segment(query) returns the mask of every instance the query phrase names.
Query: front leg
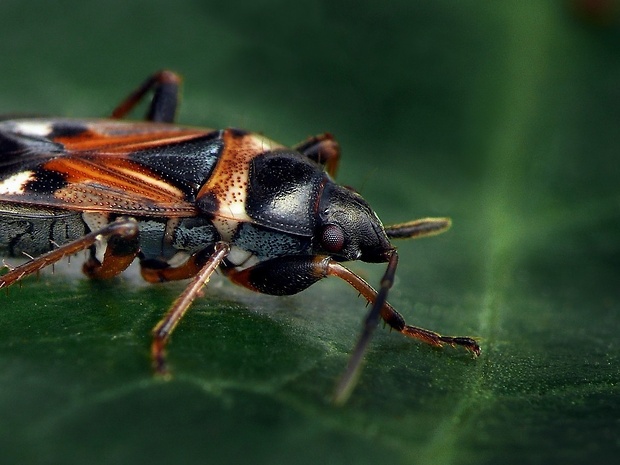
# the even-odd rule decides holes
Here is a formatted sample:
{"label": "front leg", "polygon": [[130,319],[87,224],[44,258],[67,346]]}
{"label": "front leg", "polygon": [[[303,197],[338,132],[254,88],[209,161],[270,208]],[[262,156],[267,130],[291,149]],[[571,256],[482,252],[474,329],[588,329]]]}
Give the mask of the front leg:
{"label": "front leg", "polygon": [[[338,262],[327,256],[285,256],[272,259],[243,270],[228,269],[224,271],[231,281],[257,292],[274,295],[292,295],[304,290],[320,280],[328,276],[336,276],[345,281],[358,291],[369,303],[374,304],[378,294],[376,290],[360,277]],[[380,311],[380,316],[391,328],[409,337],[415,338],[433,346],[440,347],[446,344],[453,346],[461,346],[476,355],[480,354],[480,349],[476,341],[470,337],[452,336],[444,336],[429,330],[406,324],[404,317],[387,302],[383,302]]]}
{"label": "front leg", "polygon": [[326,256],[284,256],[261,262],[254,266],[239,271],[233,268],[225,269],[225,273],[231,281],[256,292],[272,295],[292,295],[304,290],[328,275],[328,264],[332,259]]}
{"label": "front leg", "polygon": [[409,337],[415,338],[433,346],[440,347],[446,344],[453,346],[462,346],[476,356],[480,354],[480,347],[473,338],[457,336],[444,336],[432,331],[406,324],[404,319],[386,300],[388,291],[392,285],[398,256],[394,253],[391,258],[381,284],[380,292],[376,291],[363,279],[339,263],[328,256],[285,256],[269,260],[240,271],[230,269],[225,272],[232,281],[257,292],[275,295],[291,295],[303,290],[327,276],[336,276],[344,280],[359,292],[372,306],[366,317],[361,335],[349,361],[347,368],[338,384],[334,400],[338,404],[344,403],[354,386],[362,363],[363,356],[380,317],[392,328]]}

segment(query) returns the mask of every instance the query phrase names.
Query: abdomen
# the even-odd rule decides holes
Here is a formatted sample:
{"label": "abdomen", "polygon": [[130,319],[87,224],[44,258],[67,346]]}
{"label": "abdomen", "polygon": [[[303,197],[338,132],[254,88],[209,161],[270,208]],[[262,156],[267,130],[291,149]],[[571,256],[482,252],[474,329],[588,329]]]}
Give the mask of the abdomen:
{"label": "abdomen", "polygon": [[0,255],[21,257],[25,254],[36,256],[53,249],[58,246],[81,237],[86,233],[87,229],[80,212],[73,212],[61,209],[41,208],[34,208],[26,205],[4,202],[0,202]]}

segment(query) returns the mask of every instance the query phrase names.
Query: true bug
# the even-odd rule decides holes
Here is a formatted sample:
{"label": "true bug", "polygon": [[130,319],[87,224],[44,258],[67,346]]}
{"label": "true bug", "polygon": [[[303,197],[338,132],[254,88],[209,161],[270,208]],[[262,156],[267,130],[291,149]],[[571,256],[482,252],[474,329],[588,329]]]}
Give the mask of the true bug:
{"label": "true bug", "polygon": [[[91,251],[82,271],[91,278],[104,279],[117,275],[139,257],[142,275],[149,283],[192,278],[191,282],[154,329],[151,352],[156,373],[168,373],[164,350],[173,330],[214,271],[219,268],[231,281],[258,292],[277,295],[294,295],[327,276],[337,276],[348,282],[372,305],[366,317],[362,333],[336,390],[335,402],[344,402],[353,388],[365,350],[380,318],[395,330],[435,346],[462,346],[477,356],[481,348],[473,338],[447,336],[406,324],[402,316],[385,300],[396,272],[398,256],[389,239],[428,236],[445,231],[451,224],[447,218],[430,218],[384,227],[367,202],[354,191],[333,182],[340,155],[339,145],[329,133],[313,137],[290,149],[257,134],[237,129],[211,130],[174,125],[180,82],[178,74],[163,70],[151,76],[113,111],[111,120],[17,119],[0,121],[0,251],[12,256],[26,255],[34,258],[0,276],[0,289],[81,250]],[[378,292],[340,263],[353,260],[388,263]],[[145,122],[120,121],[150,92],[152,96]]]}

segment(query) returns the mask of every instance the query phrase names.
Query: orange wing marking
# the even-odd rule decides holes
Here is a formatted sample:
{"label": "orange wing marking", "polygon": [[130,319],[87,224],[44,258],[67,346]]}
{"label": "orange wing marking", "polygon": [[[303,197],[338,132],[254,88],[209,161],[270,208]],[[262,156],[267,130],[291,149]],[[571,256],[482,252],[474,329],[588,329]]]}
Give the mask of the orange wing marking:
{"label": "orange wing marking", "polygon": [[211,132],[210,130],[184,129],[175,130],[171,129],[159,131],[149,131],[121,134],[99,132],[91,129],[75,136],[55,138],[55,141],[64,145],[65,149],[69,152],[95,152],[105,154],[116,154],[125,155],[130,152],[140,150],[159,147],[169,144],[179,143],[197,138]]}

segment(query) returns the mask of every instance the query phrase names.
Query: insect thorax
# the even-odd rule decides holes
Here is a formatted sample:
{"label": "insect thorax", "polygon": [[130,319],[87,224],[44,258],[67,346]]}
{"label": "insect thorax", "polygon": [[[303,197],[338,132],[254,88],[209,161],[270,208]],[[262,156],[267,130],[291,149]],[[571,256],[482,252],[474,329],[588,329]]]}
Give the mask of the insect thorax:
{"label": "insect thorax", "polygon": [[[221,238],[221,234],[213,223],[205,218],[196,217],[175,220],[143,219],[139,221],[141,258],[146,259],[155,259],[169,261],[173,264],[181,255],[188,256],[210,248]],[[243,267],[278,256],[291,255],[303,255],[311,253],[311,238],[285,233],[249,222],[239,222],[230,240],[231,253],[227,260],[230,265]]]}

